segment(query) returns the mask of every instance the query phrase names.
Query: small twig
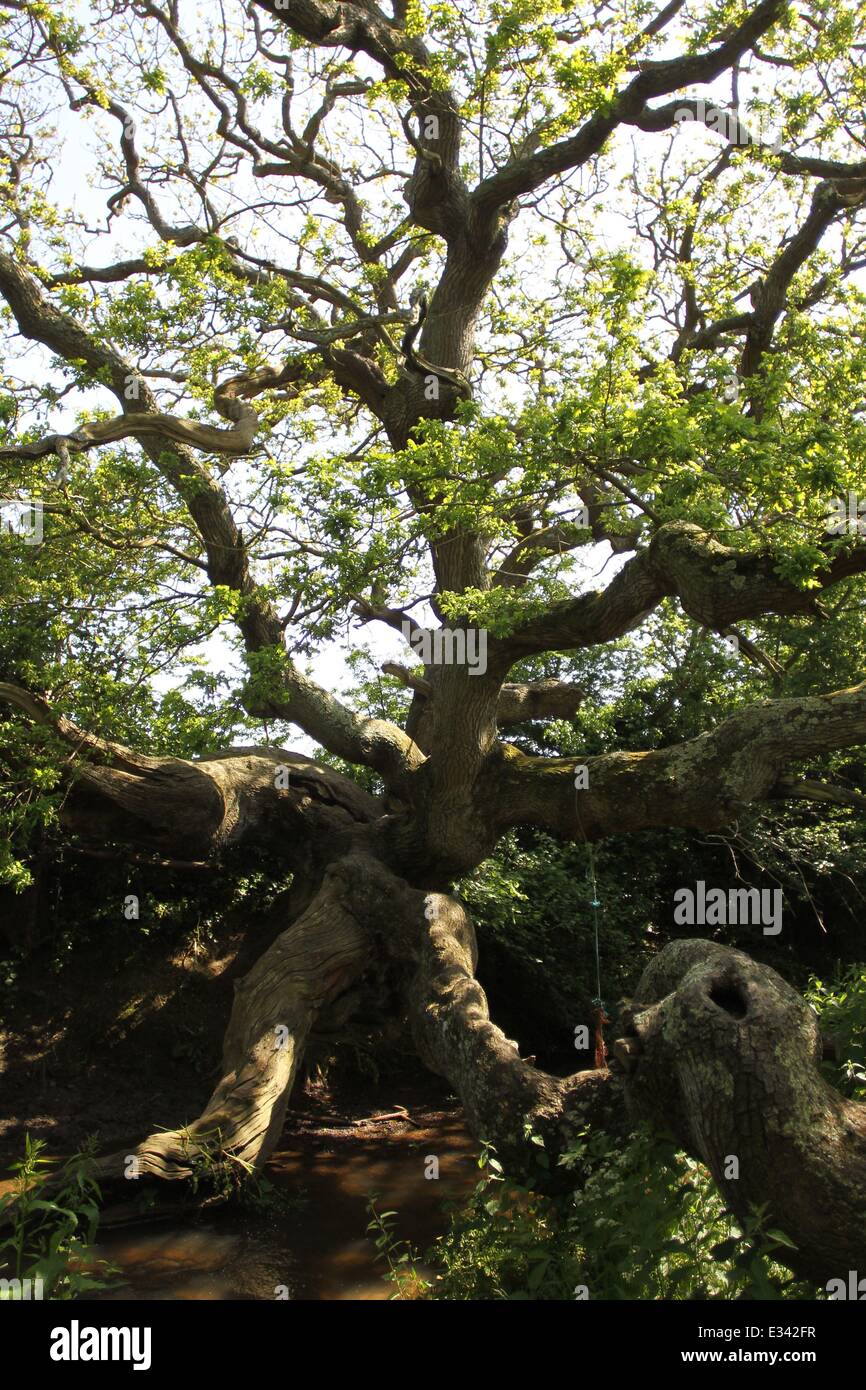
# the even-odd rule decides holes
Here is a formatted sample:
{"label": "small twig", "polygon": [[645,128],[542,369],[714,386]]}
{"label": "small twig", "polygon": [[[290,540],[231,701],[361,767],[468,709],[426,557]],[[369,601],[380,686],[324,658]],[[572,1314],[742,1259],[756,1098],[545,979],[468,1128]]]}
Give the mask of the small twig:
{"label": "small twig", "polygon": [[393,1111],[364,1118],[351,1121],[353,1126],[362,1126],[383,1121],[399,1119],[412,1125],[417,1128],[422,1128],[423,1126],[412,1118],[404,1107],[398,1106]]}

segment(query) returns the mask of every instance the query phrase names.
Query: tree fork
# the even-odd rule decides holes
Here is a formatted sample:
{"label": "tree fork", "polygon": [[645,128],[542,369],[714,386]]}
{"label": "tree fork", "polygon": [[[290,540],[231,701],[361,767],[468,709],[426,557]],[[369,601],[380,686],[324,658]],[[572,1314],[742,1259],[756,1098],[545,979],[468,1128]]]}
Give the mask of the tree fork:
{"label": "tree fork", "polygon": [[[776,1256],[800,1274],[820,1282],[866,1267],[866,1105],[843,1098],[818,1071],[825,1050],[814,1012],[779,974],[741,952],[702,939],[670,943],[645,970],[627,1015],[626,1065],[556,1079],[534,1067],[490,1020],[485,993],[474,976],[477,954],[471,919],[457,899],[438,893],[423,894],[392,879],[388,898],[398,909],[386,942],[402,963],[410,1022],[421,1060],[455,1085],[475,1137],[493,1145],[511,1170],[530,1171],[537,1153],[529,1136],[538,1135],[546,1147],[550,1171],[579,1132],[591,1125],[622,1135],[630,1122],[644,1121],[658,1132],[673,1133],[687,1151],[707,1165],[732,1210],[742,1218],[761,1205],[798,1246]],[[386,895],[379,866],[367,874],[367,887],[380,905]]]}

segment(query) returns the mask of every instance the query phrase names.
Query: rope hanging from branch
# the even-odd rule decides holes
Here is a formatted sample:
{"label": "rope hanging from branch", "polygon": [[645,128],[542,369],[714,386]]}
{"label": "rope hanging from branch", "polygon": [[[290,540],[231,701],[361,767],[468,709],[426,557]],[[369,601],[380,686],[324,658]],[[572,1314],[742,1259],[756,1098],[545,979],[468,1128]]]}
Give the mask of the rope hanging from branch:
{"label": "rope hanging from branch", "polygon": [[588,882],[590,890],[590,905],[593,917],[593,938],[596,980],[596,994],[592,1001],[592,1006],[590,1014],[593,1036],[593,1064],[596,1069],[607,1069],[607,1051],[603,1032],[604,1026],[610,1022],[602,997],[601,982],[599,937],[599,915],[602,905],[598,893],[595,854],[593,846],[585,837],[579,807],[579,788],[575,779],[575,813],[579,829],[586,845],[588,857]]}
{"label": "rope hanging from branch", "polygon": [[599,936],[599,914],[602,905],[598,896],[595,854],[592,845],[588,844],[589,874],[591,896],[590,901],[593,917],[593,937],[597,992],[592,1001],[591,1017],[593,1026],[593,1047],[594,1065],[596,1069],[607,1067],[607,1048],[604,1040],[603,1027],[611,1021],[606,1013],[601,987]]}

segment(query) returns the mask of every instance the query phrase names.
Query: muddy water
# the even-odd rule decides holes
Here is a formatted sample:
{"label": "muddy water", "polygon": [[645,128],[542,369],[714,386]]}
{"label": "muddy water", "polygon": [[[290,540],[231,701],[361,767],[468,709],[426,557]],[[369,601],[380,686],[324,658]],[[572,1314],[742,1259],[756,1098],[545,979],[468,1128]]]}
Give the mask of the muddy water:
{"label": "muddy water", "polygon": [[[263,1210],[219,1210],[211,1219],[110,1230],[103,1233],[96,1255],[117,1267],[123,1282],[102,1296],[114,1299],[273,1299],[378,1300],[391,1298],[394,1287],[383,1280],[373,1243],[366,1234],[368,1200],[375,1196],[378,1211],[398,1211],[398,1235],[423,1252],[448,1225],[444,1207],[469,1194],[478,1178],[477,1146],[466,1129],[459,1110],[441,1111],[414,1109],[415,1127],[402,1120],[359,1124],[348,1118],[324,1126],[314,1120],[289,1136],[268,1165],[267,1176],[278,1198]],[[438,1159],[439,1179],[424,1176],[434,1168],[429,1159]]]}

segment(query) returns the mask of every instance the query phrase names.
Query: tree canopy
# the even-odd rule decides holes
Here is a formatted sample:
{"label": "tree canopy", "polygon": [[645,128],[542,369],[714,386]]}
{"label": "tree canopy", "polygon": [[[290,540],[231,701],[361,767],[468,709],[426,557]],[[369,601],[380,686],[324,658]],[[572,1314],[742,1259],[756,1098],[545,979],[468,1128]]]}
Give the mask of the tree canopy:
{"label": "tree canopy", "polygon": [[[559,1079],[532,1067],[487,1017],[467,910],[450,891],[519,826],[582,844],[654,830],[726,832],[758,805],[809,801],[837,820],[863,807],[864,669],[866,282],[866,13],[862,5],[623,0],[587,8],[538,0],[374,4],[371,0],[230,0],[203,13],[176,1],[0,2],[0,286],[8,335],[0,398],[0,496],[37,508],[42,535],[11,525],[0,546],[0,667],[9,839],[0,874],[23,887],[34,826],[51,822],[78,845],[111,845],[170,864],[220,863],[229,850],[268,847],[294,877],[285,931],[245,978],[226,1039],[223,1077],[196,1131],[150,1135],[139,1156],[157,1176],[188,1176],[188,1144],[206,1134],[258,1165],[275,1141],[307,1034],[321,1012],[350,1010],[372,962],[395,978],[423,1060],[455,1082],[476,1131],[516,1161],[534,1127],[553,1159],[581,1122],[616,1128],[623,1108],[667,1119],[721,1180],[720,1156],[755,1140],[741,1116],[771,1094],[775,1172],[755,1159],[736,1200],[766,1200],[796,1224],[804,1269],[824,1271],[863,1247],[866,1216],[840,1134],[866,1121],[814,1073],[818,1025],[772,971],[713,943],[678,943],[652,963],[627,1027],[646,1054],[632,1082],[602,1066]],[[406,644],[358,698],[309,674],[312,659],[393,630]],[[830,1234],[813,1227],[792,1181],[815,1134],[785,1128],[790,1109],[821,1114],[825,1144],[811,1177],[825,1192]],[[742,1031],[729,991],[751,1000],[763,1078],[744,1081]],[[707,1096],[723,1073],[744,1104],[716,1114]],[[291,1046],[269,1048],[274,1026],[288,1028]],[[780,1028],[791,1043],[783,1061],[772,1050]],[[721,1016],[696,1017],[697,995]]]}

